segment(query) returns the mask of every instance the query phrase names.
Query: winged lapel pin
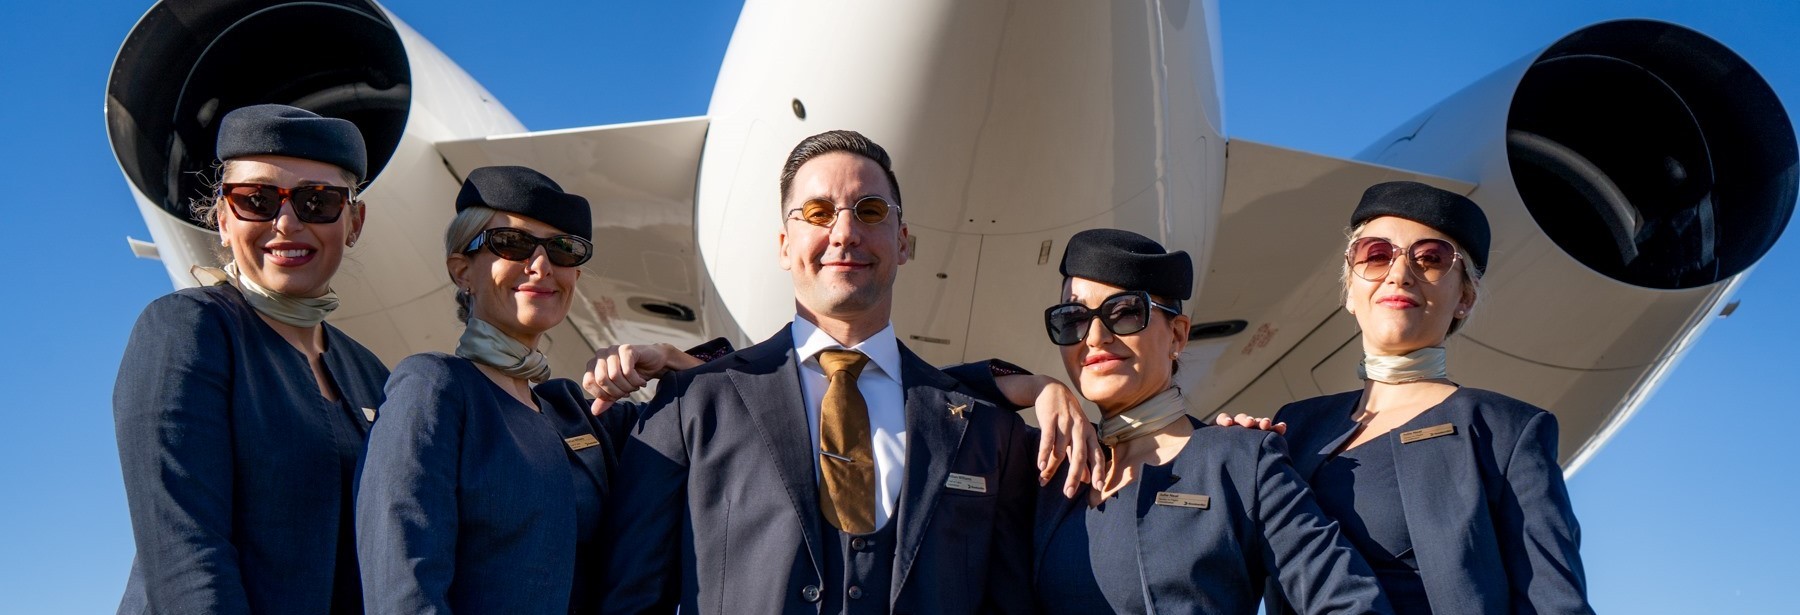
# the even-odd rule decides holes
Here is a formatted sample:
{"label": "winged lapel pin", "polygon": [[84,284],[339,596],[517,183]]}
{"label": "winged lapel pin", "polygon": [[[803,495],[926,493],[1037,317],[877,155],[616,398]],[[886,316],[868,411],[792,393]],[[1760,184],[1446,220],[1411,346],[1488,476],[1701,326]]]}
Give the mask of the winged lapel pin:
{"label": "winged lapel pin", "polygon": [[963,418],[968,407],[968,404],[958,404],[949,406],[949,411],[951,416],[957,418]]}

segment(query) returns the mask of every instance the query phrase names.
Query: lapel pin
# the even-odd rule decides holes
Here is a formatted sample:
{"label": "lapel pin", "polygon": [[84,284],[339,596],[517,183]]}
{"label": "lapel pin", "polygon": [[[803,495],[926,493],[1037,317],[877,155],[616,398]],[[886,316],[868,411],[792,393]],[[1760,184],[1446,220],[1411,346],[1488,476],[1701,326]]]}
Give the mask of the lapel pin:
{"label": "lapel pin", "polygon": [[376,418],[377,412],[375,408],[363,407],[361,409],[362,413],[368,422],[374,422]]}
{"label": "lapel pin", "polygon": [[964,418],[964,415],[968,407],[968,404],[959,404],[949,406],[949,411],[952,417],[959,418]]}

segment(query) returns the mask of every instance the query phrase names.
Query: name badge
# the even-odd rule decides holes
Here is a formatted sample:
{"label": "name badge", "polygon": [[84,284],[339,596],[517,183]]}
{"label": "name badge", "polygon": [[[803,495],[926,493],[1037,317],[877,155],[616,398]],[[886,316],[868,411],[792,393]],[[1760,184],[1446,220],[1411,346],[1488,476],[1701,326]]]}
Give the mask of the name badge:
{"label": "name badge", "polygon": [[1154,500],[1156,505],[1201,509],[1208,509],[1210,505],[1210,497],[1205,495],[1170,492],[1159,492]]}
{"label": "name badge", "polygon": [[572,451],[578,451],[598,445],[600,443],[595,436],[588,434],[582,435],[565,439],[565,442]]}
{"label": "name badge", "polygon": [[1405,432],[1401,433],[1401,443],[1406,444],[1448,435],[1455,434],[1455,426],[1450,423],[1446,423],[1438,425]]}
{"label": "name badge", "polygon": [[947,488],[978,493],[987,493],[986,480],[984,477],[954,473],[950,473],[945,485]]}

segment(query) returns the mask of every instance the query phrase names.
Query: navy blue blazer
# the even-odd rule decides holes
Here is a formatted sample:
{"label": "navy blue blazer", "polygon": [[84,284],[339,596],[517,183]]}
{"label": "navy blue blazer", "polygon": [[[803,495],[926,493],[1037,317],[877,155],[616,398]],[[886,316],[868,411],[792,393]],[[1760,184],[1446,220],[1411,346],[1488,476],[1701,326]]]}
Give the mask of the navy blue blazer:
{"label": "navy blue blazer", "polygon": [[[624,443],[607,510],[607,527],[617,542],[609,553],[602,607],[608,613],[672,612],[678,604],[682,613],[817,613],[824,570],[824,548],[836,548],[835,533],[821,527],[813,450],[790,327],[770,339],[702,366],[665,377]],[[889,612],[947,614],[1028,611],[1031,519],[1035,489],[1035,441],[1020,418],[979,399],[901,345],[907,434],[906,480],[900,498]],[[987,495],[945,488],[951,472],[986,478]]]}
{"label": "navy blue blazer", "polygon": [[[1267,578],[1279,578],[1288,596],[1308,613],[1392,613],[1370,567],[1342,535],[1337,523],[1322,513],[1308,488],[1291,466],[1281,438],[1269,432],[1210,426],[1190,418],[1196,427],[1191,439],[1172,463],[1145,467],[1143,476],[1122,491],[1116,501],[1137,508],[1137,545],[1120,546],[1138,552],[1139,569],[1108,577],[1114,571],[1094,570],[1094,580],[1103,583],[1110,577],[1138,580],[1148,612],[1255,614]],[[1085,485],[1073,500],[1060,493],[1061,475],[1040,491],[1034,542],[1038,559],[1034,571],[1038,585],[1072,582],[1043,576],[1048,548],[1060,524],[1084,522],[1090,488]],[[1163,492],[1193,503],[1192,495],[1207,497],[1205,508],[1156,503]],[[1039,604],[1040,609],[1058,613],[1057,604]]]}
{"label": "navy blue blazer", "polygon": [[367,421],[361,409],[378,408],[388,371],[373,354],[330,324],[323,325],[326,349],[321,362],[352,411],[322,397],[307,358],[257,316],[234,286],[182,289],[151,302],[137,321],[125,351],[113,395],[116,433],[137,553],[120,613],[324,613],[330,610],[340,531],[345,501],[355,491],[344,475],[340,453],[346,446],[361,452]]}
{"label": "navy blue blazer", "polygon": [[[1462,386],[1439,406],[1438,411],[1397,428],[1403,432],[1435,427],[1452,432],[1407,443],[1390,437],[1408,534],[1432,610],[1437,613],[1593,613],[1586,597],[1584,572],[1579,553],[1579,529],[1556,457],[1558,436],[1556,418],[1544,410],[1494,392]],[[1299,401],[1281,408],[1274,420],[1288,423],[1286,435],[1300,475],[1310,482],[1318,470],[1356,431],[1355,415],[1361,390]]]}
{"label": "navy blue blazer", "polygon": [[574,382],[561,378],[534,387],[542,413],[532,411],[495,385],[469,361],[439,352],[410,356],[397,366],[387,388],[388,398],[372,431],[358,496],[357,535],[367,613],[566,613],[593,606],[569,604],[577,573],[577,517],[567,438],[592,438],[598,443],[573,451],[605,500],[611,443],[587,413],[588,405]]}

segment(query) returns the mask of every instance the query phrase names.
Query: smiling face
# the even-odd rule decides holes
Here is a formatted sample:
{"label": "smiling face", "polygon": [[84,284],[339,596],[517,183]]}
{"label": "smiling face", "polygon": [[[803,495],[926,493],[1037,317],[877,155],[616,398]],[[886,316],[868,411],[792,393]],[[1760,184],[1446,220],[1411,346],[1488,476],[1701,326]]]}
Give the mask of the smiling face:
{"label": "smiling face", "polygon": [[907,230],[896,208],[880,224],[870,225],[856,220],[848,209],[840,211],[830,227],[821,227],[794,219],[787,212],[810,200],[821,199],[847,209],[865,196],[879,196],[893,203],[892,189],[879,165],[865,157],[845,152],[832,152],[810,159],[796,171],[791,196],[783,205],[784,218],[779,251],[782,268],[790,272],[794,285],[796,301],[803,315],[847,321],[878,320],[885,322],[891,316],[892,290],[898,266],[906,262]]}
{"label": "smiling face", "polygon": [[[1346,276],[1346,309],[1357,317],[1366,354],[1399,356],[1424,348],[1442,345],[1448,334],[1452,321],[1473,308],[1476,296],[1459,263],[1455,271],[1434,282],[1428,282],[1418,276],[1404,259],[1397,259],[1382,279],[1369,281],[1352,274]],[[1427,226],[1407,219],[1385,216],[1368,221],[1352,240],[1368,237],[1382,238],[1397,246],[1409,246],[1422,239],[1438,239],[1454,243],[1448,236]]]}
{"label": "smiling face", "polygon": [[[452,254],[447,257],[447,265],[453,282],[470,293],[470,315],[494,326],[520,342],[535,348],[540,335],[562,322],[567,316],[581,271],[579,267],[560,267],[550,262],[544,248],[539,246],[526,261],[513,261],[502,258],[485,248],[466,254]],[[522,230],[541,239],[565,233],[536,219],[506,212],[495,212],[485,229],[508,227]]]}
{"label": "smiling face", "polygon": [[[1189,320],[1185,315],[1172,317],[1168,312],[1153,308],[1148,326],[1136,334],[1116,336],[1096,318],[1089,320],[1085,337],[1079,344],[1059,347],[1061,359],[1068,374],[1082,396],[1096,404],[1105,416],[1111,416],[1142,403],[1171,386],[1174,372],[1174,358],[1186,345]],[[1126,289],[1083,278],[1076,277],[1065,280],[1063,301],[1079,303],[1091,309],[1098,308],[1105,299]]]}
{"label": "smiling face", "polygon": [[[328,292],[331,279],[341,263],[345,247],[354,242],[362,227],[365,209],[358,203],[350,204],[334,223],[303,223],[296,217],[292,203],[284,203],[275,219],[263,222],[248,221],[238,217],[230,205],[221,201],[215,207],[215,219],[223,244],[228,247],[240,272],[259,285],[279,293],[299,297],[318,297]],[[256,183],[288,188],[310,185],[351,186],[351,177],[344,169],[328,163],[282,156],[249,156],[226,161],[221,176],[221,183]]]}

